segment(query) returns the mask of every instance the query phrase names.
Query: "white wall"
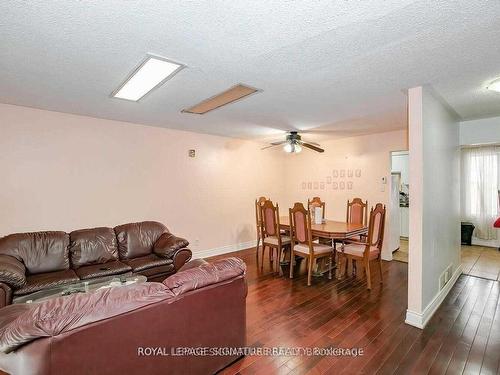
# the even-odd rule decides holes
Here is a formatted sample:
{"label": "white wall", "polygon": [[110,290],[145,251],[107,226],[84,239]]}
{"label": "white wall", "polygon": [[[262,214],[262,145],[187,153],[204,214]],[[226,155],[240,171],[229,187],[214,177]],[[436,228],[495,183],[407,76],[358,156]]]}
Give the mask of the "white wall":
{"label": "white wall", "polygon": [[460,123],[460,145],[469,145],[493,143],[500,143],[500,117],[496,117],[492,118],[488,118],[468,121],[464,121]]}
{"label": "white wall", "polygon": [[[459,129],[457,117],[443,101],[428,88],[417,87],[409,90],[409,135],[410,175],[410,195],[411,199],[410,220],[409,277],[407,323],[420,327],[425,325],[444,298],[456,279],[461,274],[460,257],[460,186]],[[439,287],[439,276],[451,264],[454,277],[441,291]]]}
{"label": "white wall", "polygon": [[[100,226],[114,226],[131,221],[156,220],[164,223],[177,235],[189,238],[194,254],[207,255],[206,251],[215,248],[225,251],[235,250],[240,245],[250,247],[249,242],[255,240],[255,216],[253,203],[256,197],[265,194],[279,199],[283,192],[284,178],[282,154],[261,152],[259,143],[159,128],[0,104],[0,169],[1,173],[0,194],[0,235],[16,232],[47,230],[60,230],[69,231],[81,228]],[[188,149],[196,149],[197,158],[188,158]]]}
{"label": "white wall", "polygon": [[[388,260],[392,259],[392,249],[389,249],[389,236],[387,232],[390,228],[389,221],[390,214],[389,210],[390,192],[391,151],[407,149],[407,134],[406,130],[388,132],[321,142],[325,152],[321,154],[306,150],[298,154],[287,154],[285,166],[286,174],[285,199],[283,207],[291,207],[296,200],[307,203],[307,199],[319,195],[326,203],[326,217],[335,220],[346,221],[346,201],[358,197],[368,201],[369,208],[380,202],[387,206],[387,217],[386,230],[383,253],[383,258]],[[382,177],[386,177],[386,184],[382,183]],[[348,182],[352,182],[352,189],[348,188]],[[360,176],[356,177],[356,170],[361,172]],[[353,173],[353,177],[349,177],[349,170]],[[344,170],[344,178],[339,175]],[[339,174],[336,178],[334,170]],[[340,188],[343,181],[344,189]],[[280,213],[285,215],[286,211]]]}

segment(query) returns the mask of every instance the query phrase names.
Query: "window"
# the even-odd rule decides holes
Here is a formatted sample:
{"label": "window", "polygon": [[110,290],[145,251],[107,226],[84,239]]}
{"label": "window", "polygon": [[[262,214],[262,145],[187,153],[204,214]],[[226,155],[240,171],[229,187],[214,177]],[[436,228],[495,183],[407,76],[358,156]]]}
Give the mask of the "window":
{"label": "window", "polygon": [[472,222],[476,227],[475,236],[485,240],[496,239],[496,230],[493,229],[493,223],[498,216],[498,193],[500,186],[500,162],[500,147],[476,147],[472,148],[467,148],[462,150],[462,214],[463,220]]}

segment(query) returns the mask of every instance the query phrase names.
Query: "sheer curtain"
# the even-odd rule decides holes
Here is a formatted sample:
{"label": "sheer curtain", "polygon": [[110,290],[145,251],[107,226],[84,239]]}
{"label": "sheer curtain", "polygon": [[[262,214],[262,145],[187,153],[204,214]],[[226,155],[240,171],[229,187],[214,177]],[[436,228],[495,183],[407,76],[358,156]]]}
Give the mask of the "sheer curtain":
{"label": "sheer curtain", "polygon": [[498,216],[498,201],[499,179],[500,175],[499,171],[500,167],[499,161],[500,157],[500,146],[493,146],[489,147],[480,147],[466,148],[462,149],[462,217],[464,221],[472,222],[476,227],[475,236],[480,239],[489,240],[497,238],[497,230],[493,228],[493,224]]}

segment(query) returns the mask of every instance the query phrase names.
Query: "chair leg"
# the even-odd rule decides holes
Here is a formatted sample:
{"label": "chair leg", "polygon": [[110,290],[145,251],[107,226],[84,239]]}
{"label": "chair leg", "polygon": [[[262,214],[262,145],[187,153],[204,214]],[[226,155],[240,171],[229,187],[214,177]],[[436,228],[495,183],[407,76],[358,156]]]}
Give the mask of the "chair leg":
{"label": "chair leg", "polygon": [[294,260],[294,256],[293,249],[291,249],[290,252],[290,267],[289,278],[293,279],[293,274]]}
{"label": "chair leg", "polygon": [[281,259],[283,252],[282,248],[278,248],[280,249],[277,249],[277,254],[276,265],[278,274],[281,276],[282,273],[281,268]]}
{"label": "chair leg", "polygon": [[366,269],[367,285],[367,289],[371,290],[371,279],[370,264],[369,260],[365,260],[367,261],[364,261],[365,271]]}
{"label": "chair leg", "polygon": [[311,286],[312,272],[313,263],[314,259],[313,260],[310,256],[308,259],[308,280],[307,285],[310,286]]}
{"label": "chair leg", "polygon": [[330,254],[329,268],[328,279],[330,280],[332,279],[332,275],[333,259],[333,252],[331,256]]}
{"label": "chair leg", "polygon": [[261,263],[261,270],[263,270],[263,265],[264,261],[265,251],[266,247],[264,243],[262,245]]}
{"label": "chair leg", "polygon": [[344,269],[344,277],[347,277],[348,274],[348,270],[349,258],[348,258],[345,256],[343,257],[345,262]]}
{"label": "chair leg", "polygon": [[382,263],[380,257],[378,261],[379,265],[380,279],[380,284],[383,284],[382,268]]}
{"label": "chair leg", "polygon": [[256,263],[258,266],[259,262],[259,251],[260,243],[261,239],[259,233],[257,236],[256,254]]}

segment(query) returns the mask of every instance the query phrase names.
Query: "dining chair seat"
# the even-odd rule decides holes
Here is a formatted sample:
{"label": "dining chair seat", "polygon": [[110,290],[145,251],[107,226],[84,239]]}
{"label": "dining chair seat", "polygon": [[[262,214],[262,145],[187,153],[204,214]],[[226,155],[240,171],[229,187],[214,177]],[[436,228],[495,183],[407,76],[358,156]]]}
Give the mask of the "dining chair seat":
{"label": "dining chair seat", "polygon": [[[324,254],[328,253],[333,252],[333,247],[324,244],[314,243],[311,245],[313,246],[314,254]],[[309,246],[306,244],[298,244],[294,246],[294,250],[295,252],[299,252],[305,254],[309,254],[310,250]]]}
{"label": "dining chair seat", "polygon": [[[365,244],[359,243],[351,243],[343,246],[343,253],[362,258],[363,257],[366,246]],[[369,259],[375,259],[378,257],[379,251],[377,247],[378,246],[371,246],[370,248],[369,255]]]}
{"label": "dining chair seat", "polygon": [[[269,244],[277,246],[278,244],[278,238],[275,236],[269,236],[265,238],[264,241],[265,244]],[[290,237],[281,235],[281,241],[282,245],[286,245],[291,243],[291,241]]]}

